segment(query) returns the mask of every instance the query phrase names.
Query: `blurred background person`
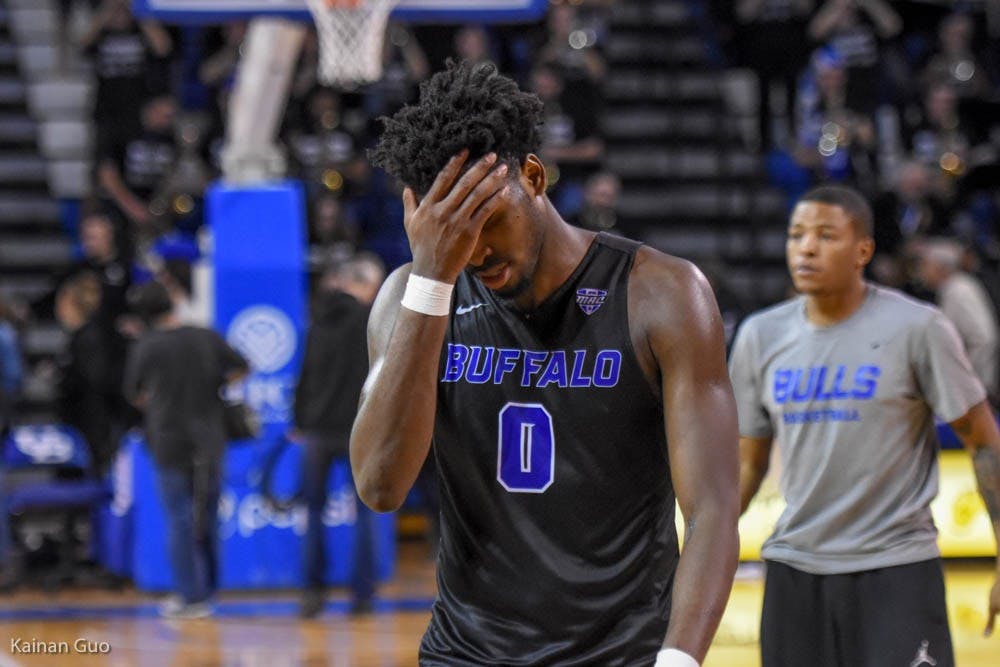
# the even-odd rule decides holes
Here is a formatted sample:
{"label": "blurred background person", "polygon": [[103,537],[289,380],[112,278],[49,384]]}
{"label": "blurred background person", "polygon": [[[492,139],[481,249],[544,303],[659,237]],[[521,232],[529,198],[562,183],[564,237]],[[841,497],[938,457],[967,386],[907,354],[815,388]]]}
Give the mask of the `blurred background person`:
{"label": "blurred background person", "polygon": [[584,187],[583,198],[583,204],[579,211],[568,219],[571,224],[595,231],[614,231],[618,220],[618,213],[617,209],[621,193],[621,182],[617,175],[608,171],[599,171],[588,178]]}
{"label": "blurred background person", "polygon": [[102,295],[99,315],[104,325],[113,329],[119,318],[127,312],[126,294],[131,282],[131,263],[128,257],[120,251],[120,246],[112,220],[103,211],[95,211],[85,216],[80,224],[79,235],[82,258],[71,270],[71,274],[88,271],[97,276],[101,284]]}
{"label": "blurred background person", "polygon": [[955,326],[964,345],[973,369],[985,388],[995,406],[998,398],[998,333],[997,314],[983,284],[974,276],[962,270],[963,247],[952,239],[930,238],[920,244],[919,276],[924,285],[934,292],[938,306],[944,314]]}
{"label": "blurred background person", "polygon": [[116,447],[117,424],[123,412],[121,388],[123,343],[115,330],[106,327],[101,317],[102,287],[100,279],[91,271],[79,272],[62,284],[55,296],[55,316],[69,337],[65,351],[56,359],[59,371],[57,410],[60,421],[79,429],[89,447],[94,468],[99,473],[107,472]]}
{"label": "blurred background person", "polygon": [[797,114],[796,135],[798,143],[794,150],[794,157],[801,166],[811,171],[818,180],[844,181],[860,183],[870,186],[872,182],[872,168],[871,153],[876,144],[875,127],[870,115],[849,96],[851,74],[846,60],[838,50],[826,47],[814,51],[811,61],[811,66],[800,87],[796,101]]}
{"label": "blurred background person", "polygon": [[211,601],[217,589],[218,502],[220,493],[225,436],[221,390],[225,384],[238,381],[249,372],[248,362],[214,330],[183,325],[166,288],[157,282],[148,282],[129,292],[130,307],[150,327],[129,352],[124,384],[126,397],[144,413],[143,432],[157,471],[158,492],[166,514],[168,556],[176,592],[160,606],[161,615],[172,618],[202,618],[212,613]]}
{"label": "blurred background person", "polygon": [[129,223],[130,236],[148,237],[154,235],[154,215],[151,209],[152,199],[169,174],[178,154],[177,142],[174,134],[177,104],[172,96],[162,95],[146,101],[142,109],[142,127],[138,133],[126,136],[116,136],[98,145],[98,182],[103,192],[122,220]]}
{"label": "blurred background person", "polygon": [[605,146],[600,126],[601,100],[598,87],[588,80],[578,81],[572,90],[568,89],[562,69],[557,64],[543,62],[532,70],[532,90],[543,103],[542,145],[540,154],[549,169],[549,195],[562,215],[570,216],[576,213],[582,205],[584,183],[589,176],[599,171],[605,152]]}
{"label": "blurred background person", "polygon": [[938,50],[931,58],[924,70],[923,77],[925,84],[936,82],[946,82],[953,86],[961,98],[972,98],[989,95],[991,91],[991,84],[986,69],[973,49],[973,36],[974,30],[973,19],[969,14],[959,11],[949,15],[942,20],[938,29]]}
{"label": "blurred background person", "polygon": [[151,94],[161,93],[168,88],[167,60],[173,49],[172,39],[166,29],[154,21],[136,21],[132,14],[129,0],[103,0],[94,16],[89,30],[81,39],[81,50],[92,59],[97,82],[94,116],[99,142],[116,143],[126,140],[140,131],[139,120],[142,106]]}
{"label": "blurred background person", "polygon": [[[759,93],[758,108],[758,127],[759,147],[764,153],[787,136],[790,130],[788,122],[794,115],[794,103],[797,77],[809,58],[809,41],[802,38],[808,19],[814,8],[814,0],[738,0],[735,6],[736,39],[740,62],[753,71],[757,79]],[[782,123],[781,131],[775,131],[778,122]]]}
{"label": "blurred background person", "polygon": [[[328,476],[335,460],[348,460],[349,440],[363,384],[368,373],[367,324],[371,305],[385,276],[384,265],[374,254],[362,253],[328,268],[322,275],[312,306],[312,321],[307,334],[301,374],[295,391],[293,439],[304,443],[302,487],[308,510],[308,519],[304,550],[305,589],[301,605],[301,617],[312,618],[322,612],[326,596],[325,550],[323,514],[327,499]],[[375,586],[374,513],[355,496],[356,518],[351,570],[352,613],[371,612]]]}
{"label": "blurred background person", "polygon": [[808,26],[808,34],[811,39],[837,51],[841,56],[847,69],[847,104],[861,113],[872,113],[880,102],[890,101],[893,91],[893,82],[888,74],[892,73],[893,68],[887,66],[888,55],[887,42],[898,35],[903,27],[903,21],[890,2],[883,0],[826,0],[812,17]]}
{"label": "blurred background person", "polygon": [[[14,407],[18,399],[23,379],[23,367],[17,331],[15,325],[16,318],[12,309],[0,294],[0,439],[5,437],[12,423],[14,415]],[[6,521],[6,517],[0,517],[1,521]]]}

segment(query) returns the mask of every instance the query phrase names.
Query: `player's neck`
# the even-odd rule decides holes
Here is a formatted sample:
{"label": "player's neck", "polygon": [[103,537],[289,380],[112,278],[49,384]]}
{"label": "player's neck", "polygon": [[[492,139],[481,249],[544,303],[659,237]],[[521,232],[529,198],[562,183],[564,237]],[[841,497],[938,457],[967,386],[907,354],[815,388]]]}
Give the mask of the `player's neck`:
{"label": "player's neck", "polygon": [[525,311],[533,310],[568,280],[584,258],[593,240],[595,233],[571,226],[563,220],[549,202],[548,213],[551,217],[547,226],[531,288],[521,297],[514,300],[517,307]]}
{"label": "player's neck", "polygon": [[805,309],[806,318],[811,324],[821,327],[833,326],[851,317],[864,303],[868,289],[868,285],[864,280],[859,278],[846,290],[821,294],[810,294],[806,296]]}

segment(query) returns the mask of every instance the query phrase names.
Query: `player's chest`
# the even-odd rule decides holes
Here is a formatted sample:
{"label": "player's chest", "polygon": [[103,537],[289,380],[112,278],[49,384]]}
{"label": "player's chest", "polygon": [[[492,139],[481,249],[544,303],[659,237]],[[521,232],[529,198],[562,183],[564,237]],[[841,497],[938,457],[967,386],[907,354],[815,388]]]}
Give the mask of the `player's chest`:
{"label": "player's chest", "polygon": [[849,404],[858,405],[905,399],[918,393],[916,379],[904,341],[873,335],[870,340],[839,341],[805,340],[793,341],[774,352],[764,365],[761,388],[766,404],[773,408],[783,408],[806,404]]}

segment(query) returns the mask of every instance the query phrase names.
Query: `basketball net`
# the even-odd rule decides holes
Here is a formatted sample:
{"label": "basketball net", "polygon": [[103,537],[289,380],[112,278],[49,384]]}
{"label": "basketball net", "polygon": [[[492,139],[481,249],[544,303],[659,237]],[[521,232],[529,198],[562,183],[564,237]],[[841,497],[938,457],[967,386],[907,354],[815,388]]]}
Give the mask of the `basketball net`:
{"label": "basketball net", "polygon": [[316,24],[319,41],[319,64],[318,77],[321,83],[348,88],[376,81],[381,78],[384,38],[389,15],[399,0],[306,0]]}

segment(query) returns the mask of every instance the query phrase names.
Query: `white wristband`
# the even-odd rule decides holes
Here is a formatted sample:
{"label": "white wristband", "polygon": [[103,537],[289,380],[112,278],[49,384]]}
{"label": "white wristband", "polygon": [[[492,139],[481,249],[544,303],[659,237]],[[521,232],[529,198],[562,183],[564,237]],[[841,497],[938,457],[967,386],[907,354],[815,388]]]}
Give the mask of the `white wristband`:
{"label": "white wristband", "polygon": [[698,663],[693,657],[686,653],[677,649],[671,648],[668,648],[658,651],[654,667],[700,667]]}
{"label": "white wristband", "polygon": [[449,284],[410,273],[403,297],[401,301],[401,305],[413,311],[432,316],[448,316],[451,308],[451,296],[454,286]]}

